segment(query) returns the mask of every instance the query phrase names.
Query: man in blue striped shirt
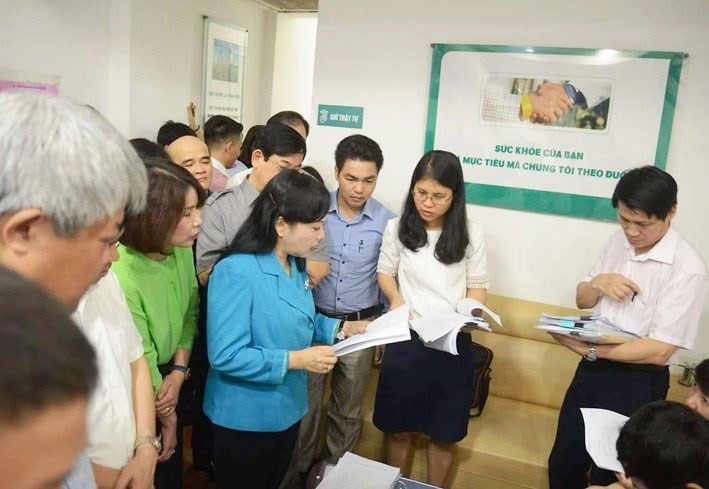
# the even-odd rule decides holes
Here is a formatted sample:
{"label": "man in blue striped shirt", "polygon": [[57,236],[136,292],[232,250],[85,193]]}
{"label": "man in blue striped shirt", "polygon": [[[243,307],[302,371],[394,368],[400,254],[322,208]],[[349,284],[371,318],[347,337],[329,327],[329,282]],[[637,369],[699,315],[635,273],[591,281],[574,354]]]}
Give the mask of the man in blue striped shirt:
{"label": "man in blue striped shirt", "polygon": [[[396,215],[371,196],[375,189],[379,172],[383,164],[382,151],[376,142],[364,135],[353,135],[341,140],[335,152],[335,174],[339,188],[331,194],[331,206],[325,218],[331,270],[314,291],[315,303],[318,311],[326,315],[346,320],[372,319],[380,314],[383,308],[376,272],[383,232],[387,222]],[[362,424],[362,402],[369,379],[374,352],[373,347],[340,357],[332,373],[331,395],[327,412],[326,435],[326,456],[341,456],[347,451],[352,451],[358,439]],[[298,449],[298,471],[306,472],[315,459],[322,406],[322,399],[326,378],[324,374],[309,374],[309,412],[302,421]]]}

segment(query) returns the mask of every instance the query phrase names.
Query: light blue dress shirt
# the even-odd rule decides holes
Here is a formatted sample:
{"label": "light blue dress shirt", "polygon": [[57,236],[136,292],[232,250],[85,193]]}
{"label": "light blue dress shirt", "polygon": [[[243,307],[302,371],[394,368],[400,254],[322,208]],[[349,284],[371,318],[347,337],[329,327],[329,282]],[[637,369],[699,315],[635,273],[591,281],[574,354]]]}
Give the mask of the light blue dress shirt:
{"label": "light blue dress shirt", "polygon": [[96,484],[90,461],[89,460],[85,453],[81,453],[72,471],[64,481],[64,489],[96,489]]}
{"label": "light blue dress shirt", "polygon": [[210,277],[208,292],[208,354],[211,367],[207,379],[204,406],[205,413],[217,425],[236,430],[262,432],[276,432],[285,430],[301,419],[307,411],[307,378],[305,370],[289,370],[289,351],[307,348],[313,343],[333,344],[339,321],[316,313],[306,271],[298,271],[294,258],[290,258],[291,272],[289,277],[272,251],[264,255],[244,254],[232,255],[218,262]]}
{"label": "light blue dress shirt", "polygon": [[337,207],[337,190],[331,193],[330,207],[325,219],[325,226],[330,258],[330,273],[320,283],[314,292],[315,302],[318,308],[331,312],[347,313],[359,311],[381,303],[380,292],[377,281],[377,264],[384,230],[388,221],[396,215],[374,198],[368,199],[361,213],[348,221],[341,215]]}

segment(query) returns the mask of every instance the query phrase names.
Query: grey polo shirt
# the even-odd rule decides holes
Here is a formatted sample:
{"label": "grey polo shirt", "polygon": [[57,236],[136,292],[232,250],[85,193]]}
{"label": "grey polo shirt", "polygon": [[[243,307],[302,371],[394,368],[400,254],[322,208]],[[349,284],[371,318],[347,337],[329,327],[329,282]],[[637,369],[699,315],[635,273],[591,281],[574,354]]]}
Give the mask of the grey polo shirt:
{"label": "grey polo shirt", "polygon": [[[247,178],[242,183],[235,187],[213,194],[207,201],[202,211],[202,224],[197,241],[196,252],[196,264],[197,272],[200,273],[213,267],[220,255],[228,246],[250,213],[252,205],[259,194]],[[314,261],[329,262],[329,250],[327,244],[327,240],[323,239],[316,250],[307,259]]]}

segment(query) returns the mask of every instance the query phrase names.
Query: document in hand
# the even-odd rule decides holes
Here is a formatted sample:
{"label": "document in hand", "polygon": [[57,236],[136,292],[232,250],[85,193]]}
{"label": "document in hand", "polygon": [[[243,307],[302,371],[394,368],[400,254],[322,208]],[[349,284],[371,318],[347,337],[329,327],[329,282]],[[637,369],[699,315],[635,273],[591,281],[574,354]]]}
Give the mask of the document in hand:
{"label": "document in hand", "polygon": [[411,337],[408,323],[409,311],[408,305],[404,304],[378,318],[369,324],[365,333],[354,335],[334,345],[337,357],[373,346],[409,340]]}
{"label": "document in hand", "polygon": [[623,468],[617,458],[616,443],[619,434],[623,424],[627,421],[628,417],[609,410],[592,408],[580,408],[585,424],[585,444],[587,451],[597,466],[603,469],[623,473]]}
{"label": "document in hand", "polygon": [[490,325],[482,318],[470,315],[474,309],[480,309],[487,313],[498,325],[502,326],[500,317],[481,303],[472,299],[466,298],[457,302],[457,311],[448,311],[427,316],[412,321],[411,326],[421,338],[425,346],[447,352],[454,355],[458,354],[456,342],[457,334],[462,327],[467,326],[486,331],[491,331]]}
{"label": "document in hand", "polygon": [[320,484],[318,485],[318,489],[389,489],[395,487],[395,484],[400,475],[399,469],[346,452],[334,468],[327,473]]}
{"label": "document in hand", "polygon": [[631,332],[622,329],[603,316],[559,316],[543,314],[540,318],[537,328],[545,331],[549,333],[554,333],[570,337],[586,343],[601,344],[618,344],[637,339],[640,337]]}

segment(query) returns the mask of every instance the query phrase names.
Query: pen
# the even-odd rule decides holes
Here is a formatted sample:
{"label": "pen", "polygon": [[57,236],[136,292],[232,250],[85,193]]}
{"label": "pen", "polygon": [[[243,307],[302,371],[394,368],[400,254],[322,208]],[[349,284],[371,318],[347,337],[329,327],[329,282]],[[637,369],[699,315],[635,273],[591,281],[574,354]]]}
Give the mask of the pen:
{"label": "pen", "polygon": [[358,250],[358,252],[361,252],[363,247],[363,240],[360,240]]}
{"label": "pen", "polygon": [[633,302],[637,294],[637,292],[634,292],[631,299],[631,302]]}

